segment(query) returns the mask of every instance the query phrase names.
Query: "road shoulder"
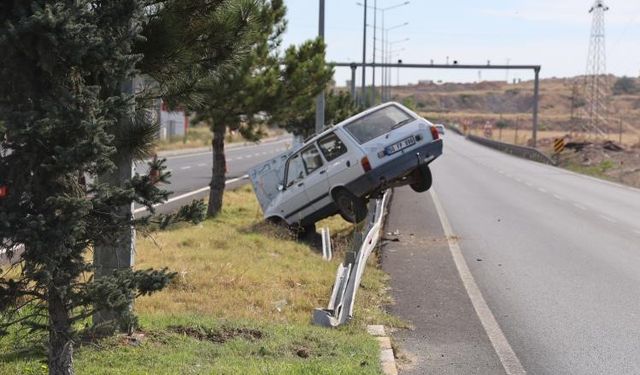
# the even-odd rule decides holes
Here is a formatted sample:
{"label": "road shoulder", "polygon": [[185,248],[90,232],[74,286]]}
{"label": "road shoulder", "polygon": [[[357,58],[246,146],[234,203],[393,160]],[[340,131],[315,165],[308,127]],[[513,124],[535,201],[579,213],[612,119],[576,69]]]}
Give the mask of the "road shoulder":
{"label": "road shoulder", "polygon": [[391,277],[391,292],[396,303],[389,308],[390,313],[410,323],[413,328],[396,332],[393,336],[400,349],[400,355],[408,359],[401,364],[400,374],[502,374],[504,370],[465,290],[448,247],[448,243],[434,205],[429,194],[418,194],[406,187],[395,190],[386,226],[389,238],[396,238],[400,241],[387,242],[382,251],[382,267]]}

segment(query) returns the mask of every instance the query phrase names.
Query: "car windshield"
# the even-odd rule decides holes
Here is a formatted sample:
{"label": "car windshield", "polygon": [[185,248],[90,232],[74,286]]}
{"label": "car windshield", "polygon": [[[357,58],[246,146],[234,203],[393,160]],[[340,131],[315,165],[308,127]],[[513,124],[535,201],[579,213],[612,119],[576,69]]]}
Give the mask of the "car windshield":
{"label": "car windshield", "polygon": [[415,118],[396,106],[389,106],[371,113],[344,126],[354,138],[361,144],[365,143],[407,123],[411,122]]}

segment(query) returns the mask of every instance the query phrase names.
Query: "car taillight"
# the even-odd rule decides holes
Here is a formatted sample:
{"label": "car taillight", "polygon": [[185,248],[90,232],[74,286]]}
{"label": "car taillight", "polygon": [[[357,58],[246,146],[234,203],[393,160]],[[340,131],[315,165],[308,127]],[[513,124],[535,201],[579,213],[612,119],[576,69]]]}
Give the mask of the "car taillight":
{"label": "car taillight", "polygon": [[367,172],[371,170],[372,168],[368,158],[365,155],[365,157],[361,159],[361,164],[365,172]]}
{"label": "car taillight", "polygon": [[439,134],[436,127],[431,125],[430,130],[433,140],[435,140],[439,139]]}
{"label": "car taillight", "polygon": [[4,185],[0,185],[0,198],[5,198],[8,194],[8,187]]}

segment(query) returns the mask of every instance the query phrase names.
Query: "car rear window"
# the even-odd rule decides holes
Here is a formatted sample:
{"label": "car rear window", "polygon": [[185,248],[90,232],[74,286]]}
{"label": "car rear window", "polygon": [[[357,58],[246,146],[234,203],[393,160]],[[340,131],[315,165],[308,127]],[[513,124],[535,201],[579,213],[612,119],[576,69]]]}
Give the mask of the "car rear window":
{"label": "car rear window", "polygon": [[342,142],[334,132],[330,134],[325,136],[318,141],[318,144],[324,156],[327,161],[331,161],[344,154],[347,152],[347,149],[343,142]]}
{"label": "car rear window", "polygon": [[407,123],[411,122],[415,118],[396,106],[389,106],[371,113],[344,126],[350,134],[361,144],[365,143]]}

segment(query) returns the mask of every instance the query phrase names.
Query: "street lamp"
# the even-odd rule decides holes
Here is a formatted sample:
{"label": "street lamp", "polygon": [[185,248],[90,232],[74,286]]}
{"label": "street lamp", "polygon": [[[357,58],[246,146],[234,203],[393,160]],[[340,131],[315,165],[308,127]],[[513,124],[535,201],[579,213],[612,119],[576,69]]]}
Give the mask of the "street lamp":
{"label": "street lamp", "polygon": [[[405,23],[399,24],[383,30],[385,39],[383,56],[385,56],[385,63],[390,62],[390,58],[387,56],[390,49],[393,44],[404,42],[408,40],[408,38],[403,40],[395,41],[392,43],[388,42],[389,38],[389,32],[408,25],[410,23],[406,22]],[[386,94],[385,89],[390,83],[389,70],[388,68],[383,70],[383,78],[382,101],[386,100],[387,95]]]}
{"label": "street lamp", "polygon": [[[373,56],[373,80],[372,87],[374,94],[374,99],[375,101],[376,85],[376,69],[375,65],[376,63],[377,41],[377,31],[380,30],[382,35],[382,62],[385,62],[384,50],[385,40],[384,29],[385,19],[385,15],[386,11],[398,8],[410,4],[410,1],[406,1],[393,5],[381,8],[377,8],[377,0],[374,0],[374,6],[372,7],[366,5],[361,2],[356,2],[357,5],[365,7],[374,10],[373,41],[374,39]],[[377,11],[381,12],[382,20],[382,27],[380,28],[377,27]],[[382,90],[384,86],[384,72],[385,74],[384,67],[382,71],[383,75],[383,81],[381,89]],[[382,91],[381,96],[382,98]]]}

